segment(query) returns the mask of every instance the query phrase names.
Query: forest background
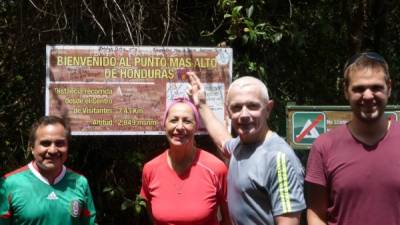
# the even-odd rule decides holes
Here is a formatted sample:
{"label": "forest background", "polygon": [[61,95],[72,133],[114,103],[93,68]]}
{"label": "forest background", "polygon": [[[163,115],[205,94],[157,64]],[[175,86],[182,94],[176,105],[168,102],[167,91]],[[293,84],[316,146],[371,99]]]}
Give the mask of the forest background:
{"label": "forest background", "polygon": [[[393,82],[392,96],[389,104],[397,104],[399,100],[400,56],[400,0],[249,0],[245,1],[235,0],[130,0],[0,0],[0,175],[24,165],[32,159],[27,149],[27,137],[31,124],[44,114],[45,90],[45,44],[159,46],[204,46],[209,47],[226,46],[234,49],[233,79],[246,75],[252,75],[266,82],[275,101],[275,108],[270,120],[271,127],[281,135],[286,136],[286,123],[285,106],[289,101],[299,105],[346,105],[341,89],[343,66],[348,57],[359,51],[370,50],[380,52],[388,61]],[[108,225],[149,224],[143,203],[139,198],[141,170],[144,163],[167,148],[166,138],[159,136],[74,136],[70,148],[68,166],[82,172],[89,179],[98,213],[98,224]],[[198,136],[197,140],[200,146],[215,153],[216,149],[208,136]],[[304,163],[308,152],[297,152]]]}

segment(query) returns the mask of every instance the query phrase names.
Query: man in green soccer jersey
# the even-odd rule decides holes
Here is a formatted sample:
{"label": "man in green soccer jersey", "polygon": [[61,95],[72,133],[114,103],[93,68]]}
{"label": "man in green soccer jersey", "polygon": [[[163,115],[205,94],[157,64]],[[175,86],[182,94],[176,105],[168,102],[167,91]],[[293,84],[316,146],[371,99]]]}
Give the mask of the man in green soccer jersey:
{"label": "man in green soccer jersey", "polygon": [[61,118],[54,116],[44,116],[32,126],[32,128],[29,139],[29,149],[32,153],[34,160],[27,165],[23,167],[5,175],[1,180],[0,195],[0,225],[10,224],[17,225],[68,225],[95,224],[95,217],[96,213],[91,193],[87,179],[83,176],[72,171],[64,166],[68,152],[68,142],[70,135],[70,130],[68,125]]}

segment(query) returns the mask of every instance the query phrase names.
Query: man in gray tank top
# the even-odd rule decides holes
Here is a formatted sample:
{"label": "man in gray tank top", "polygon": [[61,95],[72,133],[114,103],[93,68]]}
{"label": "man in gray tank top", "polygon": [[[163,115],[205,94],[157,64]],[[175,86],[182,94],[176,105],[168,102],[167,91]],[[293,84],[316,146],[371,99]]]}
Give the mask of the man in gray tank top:
{"label": "man in gray tank top", "polygon": [[226,105],[233,127],[238,135],[237,139],[233,138],[207,105],[203,86],[196,74],[188,71],[191,87],[187,92],[198,108],[204,124],[213,140],[219,149],[229,161],[228,182],[228,206],[232,222],[239,225],[299,225],[301,211],[306,208],[303,193],[303,182],[304,172],[301,164],[293,151],[283,139],[269,129],[267,122],[273,107],[273,101],[269,99],[267,87],[259,80],[253,77],[242,77],[233,82],[229,88],[226,101]]}

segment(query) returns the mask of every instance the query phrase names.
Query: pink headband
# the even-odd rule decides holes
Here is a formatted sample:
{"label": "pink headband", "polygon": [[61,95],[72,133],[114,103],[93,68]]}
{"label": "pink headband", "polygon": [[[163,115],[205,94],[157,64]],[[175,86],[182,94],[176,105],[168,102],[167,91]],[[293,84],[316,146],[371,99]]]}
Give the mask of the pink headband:
{"label": "pink headband", "polygon": [[165,125],[166,121],[170,108],[171,110],[171,107],[178,103],[183,103],[189,105],[192,109],[195,118],[196,124],[196,129],[197,131],[200,127],[200,118],[199,113],[197,108],[188,98],[184,97],[177,97],[173,99],[173,100],[166,108],[165,113],[164,111],[163,124],[165,128]]}

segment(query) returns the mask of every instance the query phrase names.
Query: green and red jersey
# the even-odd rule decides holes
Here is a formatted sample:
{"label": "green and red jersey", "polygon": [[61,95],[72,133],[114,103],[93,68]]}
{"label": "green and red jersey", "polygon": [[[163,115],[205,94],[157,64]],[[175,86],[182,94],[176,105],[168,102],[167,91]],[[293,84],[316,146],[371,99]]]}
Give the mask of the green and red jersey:
{"label": "green and red jersey", "polygon": [[91,225],[95,224],[95,218],[96,214],[92,196],[87,179],[83,176],[72,171],[63,166],[62,171],[52,185],[37,171],[33,167],[31,163],[4,176],[1,181],[0,186],[0,225]]}

